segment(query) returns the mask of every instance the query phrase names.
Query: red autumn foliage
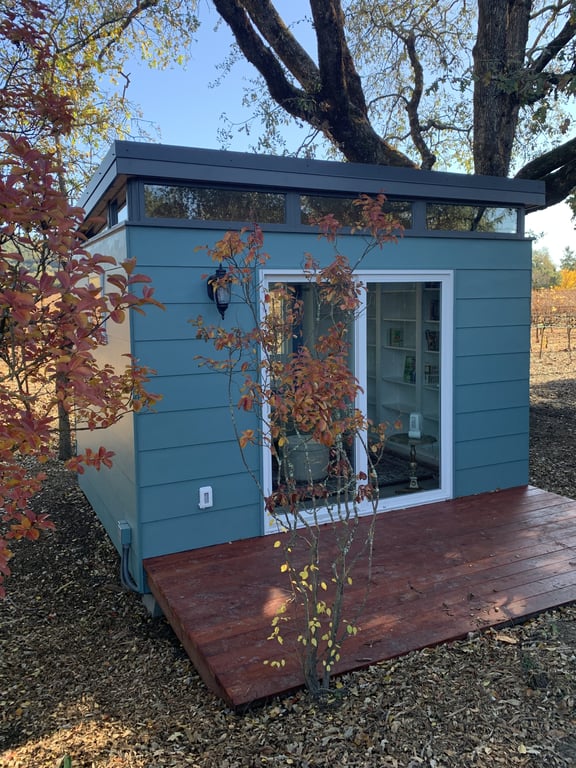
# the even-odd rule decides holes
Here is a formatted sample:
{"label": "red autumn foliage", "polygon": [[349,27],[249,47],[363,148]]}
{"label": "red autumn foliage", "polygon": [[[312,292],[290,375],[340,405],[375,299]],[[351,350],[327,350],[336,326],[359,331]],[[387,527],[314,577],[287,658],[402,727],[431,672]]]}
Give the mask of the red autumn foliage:
{"label": "red autumn foliage", "polygon": [[[63,407],[88,429],[110,426],[126,413],[153,405],[159,397],[144,390],[151,372],[130,358],[122,371],[98,361],[97,349],[106,342],[105,323],[122,323],[128,311],[142,311],[145,306],[157,305],[146,277],[137,273],[133,260],[118,265],[112,257],[87,252],[79,230],[84,212],[70,205],[58,182],[62,170],[46,139],[52,131],[66,132],[73,122],[72,104],[50,87],[49,72],[54,60],[50,40],[43,36],[41,20],[48,9],[32,0],[24,0],[15,7],[0,10],[0,45],[14,47],[14,66],[0,93],[0,596],[4,595],[3,580],[9,575],[13,541],[24,539],[37,540],[41,531],[53,527],[48,517],[33,511],[29,502],[41,487],[44,473],[29,468],[45,462],[51,455],[57,423],[57,405]],[[81,472],[85,466],[110,466],[112,453],[103,448],[74,457],[69,468]],[[24,66],[45,78],[20,78]]]}

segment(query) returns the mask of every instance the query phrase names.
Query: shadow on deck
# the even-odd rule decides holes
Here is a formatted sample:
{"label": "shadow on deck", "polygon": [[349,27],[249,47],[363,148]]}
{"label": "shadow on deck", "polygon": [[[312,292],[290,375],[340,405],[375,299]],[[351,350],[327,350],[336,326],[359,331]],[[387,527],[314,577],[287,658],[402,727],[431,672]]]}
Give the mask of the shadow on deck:
{"label": "shadow on deck", "polygon": [[[424,647],[465,636],[468,632],[513,621],[576,600],[576,502],[532,487],[522,487],[379,514],[376,524],[372,570],[367,599],[358,622],[359,633],[345,642],[337,672],[347,672]],[[279,572],[283,551],[272,547],[278,537],[266,536],[148,559],[144,564],[150,589],[207,686],[235,709],[302,686],[303,680],[295,642],[298,627],[292,621],[283,626],[284,646],[267,639],[276,609],[288,595],[286,575]],[[349,618],[366,597],[367,574],[358,573],[347,594]],[[286,659],[282,670],[264,664],[265,660]]]}

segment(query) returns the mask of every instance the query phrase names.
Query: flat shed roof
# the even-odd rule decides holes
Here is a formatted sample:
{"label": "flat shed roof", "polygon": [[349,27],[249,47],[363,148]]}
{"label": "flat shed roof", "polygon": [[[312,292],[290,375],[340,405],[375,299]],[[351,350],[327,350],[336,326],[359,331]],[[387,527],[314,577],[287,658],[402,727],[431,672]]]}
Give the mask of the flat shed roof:
{"label": "flat shed roof", "polygon": [[387,196],[417,199],[524,206],[530,208],[545,205],[545,184],[538,181],[452,173],[356,163],[305,159],[137,142],[115,141],[92,178],[80,202],[87,216],[100,215],[109,200],[113,199],[129,177],[181,182],[197,182],[234,185],[281,190],[300,190],[304,192],[361,194],[384,192]]}

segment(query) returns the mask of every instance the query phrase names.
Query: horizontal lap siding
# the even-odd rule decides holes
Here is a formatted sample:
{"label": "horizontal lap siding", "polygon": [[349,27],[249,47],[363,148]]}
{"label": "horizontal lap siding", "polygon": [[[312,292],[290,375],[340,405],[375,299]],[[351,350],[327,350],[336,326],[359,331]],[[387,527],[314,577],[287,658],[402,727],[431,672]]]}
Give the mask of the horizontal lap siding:
{"label": "horizontal lap siding", "polygon": [[457,377],[460,386],[473,385],[492,381],[496,368],[502,381],[517,380],[519,371],[523,371],[526,364],[526,352],[492,353],[491,355],[491,367],[486,366],[485,355],[460,355],[457,359]]}
{"label": "horizontal lap siding", "polygon": [[[137,496],[137,481],[134,448],[134,416],[126,415],[115,425],[103,431],[90,432],[78,429],[77,438],[79,452],[89,448],[95,451],[101,446],[114,453],[112,469],[103,467],[99,472],[89,467],[79,478],[79,484],[116,547],[121,552],[118,524],[120,520],[128,522],[132,531],[132,547],[130,559],[131,572],[137,580],[142,578],[139,551],[139,530]],[[124,355],[131,352],[131,324],[129,319],[120,325],[108,321],[107,327],[108,343],[98,350],[98,359],[111,364],[119,370],[123,369],[128,361]],[[112,256],[120,263],[127,258],[126,233],[121,229],[97,239],[90,247],[91,252]],[[149,389],[154,391],[154,385],[151,381]],[[157,311],[152,308],[149,313],[153,314]]]}
{"label": "horizontal lap siding", "polygon": [[[139,270],[151,277],[156,297],[166,306],[164,311],[135,318],[133,345],[135,356],[158,371],[151,386],[163,396],[152,414],[139,414],[136,427],[136,445],[139,479],[139,514],[142,531],[142,558],[258,535],[262,533],[262,506],[256,484],[244,465],[231,420],[227,375],[199,366],[198,356],[218,357],[211,345],[196,339],[196,330],[189,321],[201,314],[207,324],[220,322],[220,318],[206,291],[206,278],[216,267],[205,252],[195,247],[214,241],[223,233],[172,229],[130,228],[131,253],[137,257]],[[238,305],[229,307],[223,327],[246,323],[246,309]],[[199,510],[199,489],[204,486],[213,487],[213,508]],[[249,447],[245,457],[256,478],[260,477],[260,456],[257,448]],[[253,427],[255,416],[234,410],[238,429]],[[232,396],[236,402],[240,395],[236,386]]]}
{"label": "horizontal lap siding", "polygon": [[463,263],[455,278],[454,383],[454,462],[455,496],[461,496],[528,483],[530,312],[531,262],[529,242],[483,244],[490,252],[487,256]]}
{"label": "horizontal lap siding", "polygon": [[[161,518],[147,523],[143,526],[143,551],[162,555],[247,538],[246,530],[261,527],[261,511],[259,505],[250,504],[247,506],[242,504],[241,500],[238,500],[233,508],[208,510],[202,515],[186,515],[178,517]],[[214,516],[218,521],[218,526],[214,527]],[[184,541],[186,546],[180,546]]]}
{"label": "horizontal lap siding", "polygon": [[[204,479],[201,485],[205,485],[221,477],[221,485],[230,483],[230,477],[235,473],[245,470],[236,444],[222,441],[212,444],[208,443],[168,449],[140,451],[141,488],[156,485],[162,485],[200,478]],[[248,446],[245,453],[248,467],[254,473],[258,473],[258,454],[256,448]],[[198,494],[193,497],[193,503],[196,507]],[[228,462],[222,459],[229,455]],[[159,509],[159,515],[163,514]]]}
{"label": "horizontal lap siding", "polygon": [[455,432],[455,437],[457,444],[466,442],[471,435],[474,440],[490,439],[508,434],[520,434],[525,435],[529,427],[529,411],[524,405],[516,407],[498,408],[488,411],[482,411],[462,412],[458,414],[457,425]]}
{"label": "horizontal lap siding", "polygon": [[[182,518],[183,516],[200,517],[211,514],[210,510],[201,510],[198,506],[198,500],[195,490],[198,483],[205,485],[209,479],[194,475],[191,479],[183,478],[175,483],[166,477],[166,482],[148,486],[139,510],[142,523],[147,523],[157,520],[165,520],[171,518]],[[241,506],[253,505],[254,482],[247,471],[228,476],[226,482],[221,483],[215,491],[215,505],[224,510],[233,510]],[[164,503],[168,492],[174,501],[173,505],[169,507]],[[222,530],[221,535],[226,540],[226,532]]]}
{"label": "horizontal lap siding", "polygon": [[139,419],[139,443],[146,451],[159,450],[194,445],[218,445],[221,441],[219,436],[228,430],[230,422],[230,414],[228,410],[208,407],[202,411],[192,410],[173,411],[167,413],[160,410],[156,413],[145,415]]}
{"label": "horizontal lap siding", "polygon": [[[165,395],[154,414],[138,415],[136,427],[140,511],[143,541],[142,557],[262,534],[262,506],[256,487],[243,464],[231,424],[226,377],[198,366],[197,355],[211,355],[211,347],[195,339],[195,331],[189,320],[202,313],[208,323],[220,320],[207,296],[205,276],[216,267],[198,245],[215,242],[220,232],[130,227],[130,254],[137,257],[139,269],[152,277],[158,299],[166,305],[166,310],[135,317],[133,345],[137,358],[159,371],[150,388]],[[454,482],[455,496],[527,483],[530,260],[529,242],[409,238],[373,251],[361,262],[360,269],[395,270],[454,270]],[[314,235],[267,233],[264,248],[274,256],[268,266],[279,269],[300,269],[307,250],[325,262],[334,254],[331,246]],[[245,308],[233,302],[222,325],[227,328],[247,322]],[[340,250],[354,261],[364,248],[361,238],[343,237]],[[214,508],[204,511],[198,510],[198,491],[204,485],[213,486]],[[256,425],[251,416],[236,412],[240,429]],[[261,461],[255,449],[249,459],[251,467],[259,477]]]}

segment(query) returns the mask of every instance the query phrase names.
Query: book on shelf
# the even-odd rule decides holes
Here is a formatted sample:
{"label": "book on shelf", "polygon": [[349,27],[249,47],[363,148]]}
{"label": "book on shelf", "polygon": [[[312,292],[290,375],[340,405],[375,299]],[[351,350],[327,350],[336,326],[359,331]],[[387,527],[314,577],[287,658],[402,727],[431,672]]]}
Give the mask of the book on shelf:
{"label": "book on shelf", "polygon": [[439,367],[435,365],[429,364],[425,364],[424,369],[424,384],[431,386],[439,386]]}
{"label": "book on shelf", "polygon": [[426,342],[428,351],[439,351],[439,333],[437,330],[433,330],[427,329],[425,333]]}
{"label": "book on shelf", "polygon": [[413,355],[407,355],[405,358],[403,378],[404,382],[413,384],[416,380],[416,357]]}
{"label": "book on shelf", "polygon": [[404,344],[404,334],[402,328],[389,328],[389,346],[394,347],[402,347]]}

